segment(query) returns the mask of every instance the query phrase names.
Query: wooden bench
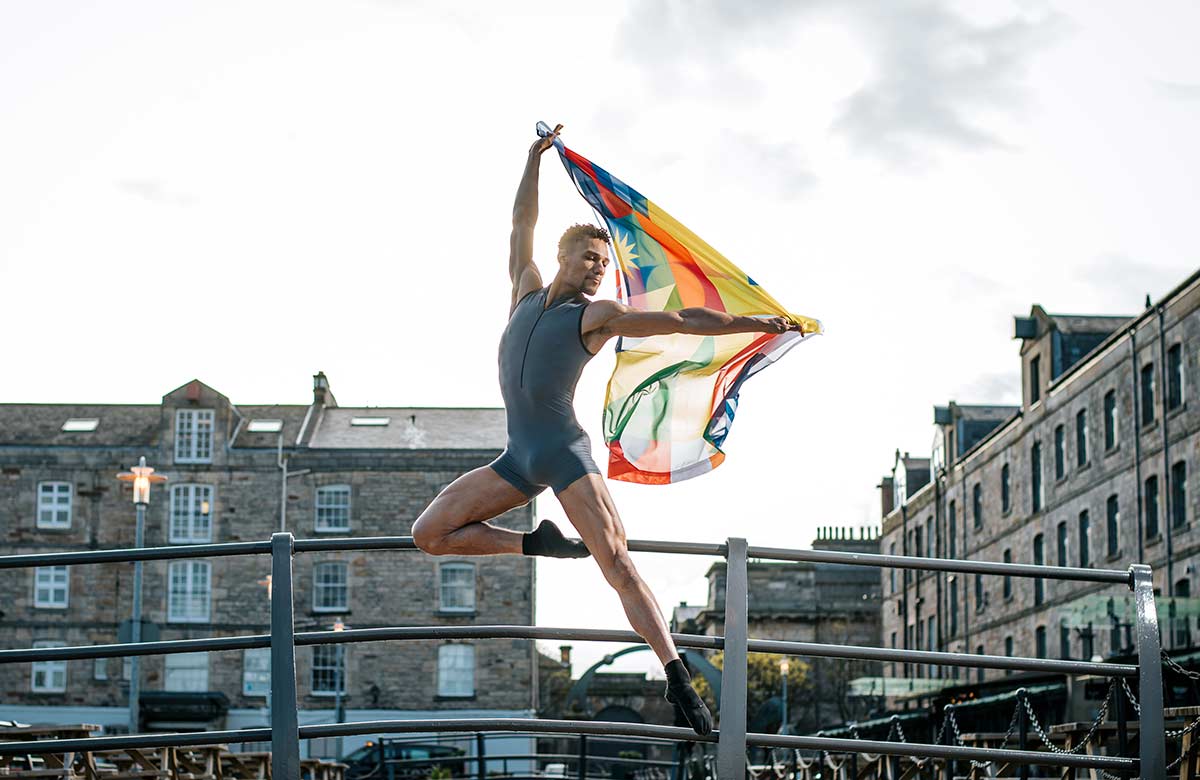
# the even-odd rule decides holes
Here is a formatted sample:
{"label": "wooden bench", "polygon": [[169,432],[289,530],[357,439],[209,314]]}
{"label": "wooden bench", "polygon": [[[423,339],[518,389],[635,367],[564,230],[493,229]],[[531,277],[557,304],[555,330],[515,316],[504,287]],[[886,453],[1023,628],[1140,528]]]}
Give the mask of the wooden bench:
{"label": "wooden bench", "polygon": [[[73,767],[77,760],[77,752],[70,751],[63,753],[52,753],[0,756],[0,774],[10,778],[76,778]],[[69,724],[65,725],[17,726],[0,726],[0,742],[18,742],[63,739],[79,739],[89,737],[102,728],[95,724]]]}

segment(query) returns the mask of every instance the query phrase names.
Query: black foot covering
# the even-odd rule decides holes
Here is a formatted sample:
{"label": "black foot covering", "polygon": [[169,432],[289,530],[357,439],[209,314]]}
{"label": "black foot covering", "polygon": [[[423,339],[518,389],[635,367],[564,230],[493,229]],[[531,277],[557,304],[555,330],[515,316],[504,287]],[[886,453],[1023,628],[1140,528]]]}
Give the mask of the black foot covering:
{"label": "black foot covering", "polygon": [[679,708],[689,724],[698,735],[708,735],[713,729],[712,717],[707,707],[691,685],[690,676],[681,660],[677,659],[668,663],[665,668],[667,676],[667,689],[665,695],[666,700]]}
{"label": "black foot covering", "polygon": [[557,527],[548,520],[543,520],[534,531],[524,534],[522,541],[522,551],[524,555],[563,558],[581,558],[588,557],[590,553],[582,542],[570,540],[564,537]]}

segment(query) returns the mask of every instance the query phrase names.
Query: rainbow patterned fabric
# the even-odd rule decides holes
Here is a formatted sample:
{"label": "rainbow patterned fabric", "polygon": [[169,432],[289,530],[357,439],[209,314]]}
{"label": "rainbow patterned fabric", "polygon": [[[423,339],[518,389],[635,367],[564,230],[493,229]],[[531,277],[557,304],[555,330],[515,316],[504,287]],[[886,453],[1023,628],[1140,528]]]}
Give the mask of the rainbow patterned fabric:
{"label": "rainbow patterned fabric", "polygon": [[617,363],[608,385],[603,420],[604,437],[610,452],[608,477],[642,484],[668,484],[710,472],[724,460],[722,446],[729,433],[743,384],[806,337],[823,331],[819,321],[790,313],[750,277],[662,209],[616,177],[563,145],[560,137],[554,145],[579,192],[605,222],[613,240],[618,268],[618,299],[639,311],[672,311],[690,307],[705,307],[736,315],[785,317],[802,329],[781,334],[747,333],[710,336],[680,334],[642,338],[620,337],[616,345]]}

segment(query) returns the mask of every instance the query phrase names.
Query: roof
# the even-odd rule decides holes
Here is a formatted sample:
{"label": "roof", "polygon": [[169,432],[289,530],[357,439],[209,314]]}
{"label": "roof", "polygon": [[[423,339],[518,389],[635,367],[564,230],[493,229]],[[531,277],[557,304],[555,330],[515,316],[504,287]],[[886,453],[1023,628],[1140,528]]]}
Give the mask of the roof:
{"label": "roof", "polygon": [[1122,315],[1118,316],[1104,315],[1078,315],[1048,314],[1056,329],[1064,333],[1112,333],[1119,329],[1122,325],[1134,319],[1134,315]]}
{"label": "roof", "polygon": [[[157,405],[87,404],[31,404],[0,404],[0,445],[103,446],[151,446],[155,444],[160,426],[162,406]],[[60,429],[69,418],[93,418],[99,421],[94,431],[65,432]]]}
{"label": "roof", "polygon": [[1014,405],[967,405],[955,404],[954,408],[959,412],[961,419],[972,420],[1004,421],[1020,410],[1020,406]]}
{"label": "roof", "polygon": [[[318,420],[309,445],[313,449],[476,449],[503,450],[507,441],[507,428],[504,408],[337,407],[325,409]],[[386,425],[352,425],[353,418],[387,418]]]}
{"label": "roof", "polygon": [[[295,446],[302,425],[310,407],[306,405],[235,405],[236,409],[244,418],[233,439],[232,446],[242,448],[274,448],[278,446],[280,433],[285,447]],[[248,428],[252,420],[278,420],[283,424],[280,432],[251,432]]]}

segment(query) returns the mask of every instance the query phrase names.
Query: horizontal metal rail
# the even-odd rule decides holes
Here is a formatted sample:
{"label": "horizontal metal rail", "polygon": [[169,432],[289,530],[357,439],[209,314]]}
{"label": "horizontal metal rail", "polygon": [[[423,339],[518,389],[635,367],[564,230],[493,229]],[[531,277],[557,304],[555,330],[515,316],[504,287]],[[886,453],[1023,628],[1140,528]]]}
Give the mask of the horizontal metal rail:
{"label": "horizontal metal rail", "polygon": [[[1137,677],[1137,665],[881,648],[775,640],[748,639],[748,651],[801,656],[1040,672],[1118,677]],[[512,639],[604,641],[644,644],[644,639],[633,631],[520,626],[516,625],[389,627],[332,631],[296,632],[295,646],[357,643],[396,640],[480,639]],[[71,647],[0,650],[0,664],[26,662],[80,660],[100,658],[262,648],[270,647],[270,634]],[[677,647],[717,650],[724,648],[724,637],[692,634],[671,634]]]}
{"label": "horizontal metal rail", "polygon": [[271,738],[271,728],[247,729],[216,731],[182,732],[82,738],[76,739],[37,740],[18,742],[0,742],[0,755],[50,754],[55,753],[114,750],[128,748],[179,747],[254,742],[269,742]]}
{"label": "horizontal metal rail", "polygon": [[981,561],[813,550],[803,550],[750,546],[747,551],[750,558],[799,562],[814,562],[961,573],[969,573],[1047,579],[1123,584],[1132,588],[1133,576],[1131,571]]}
{"label": "horizontal metal rail", "polygon": [[123,562],[251,555],[270,555],[272,543],[268,542],[243,542],[116,549],[69,552],[41,553],[0,556],[0,569],[5,569],[51,565],[70,565]]}

